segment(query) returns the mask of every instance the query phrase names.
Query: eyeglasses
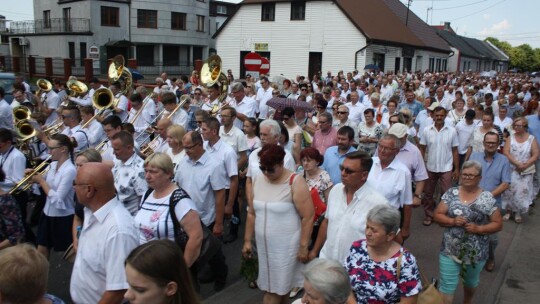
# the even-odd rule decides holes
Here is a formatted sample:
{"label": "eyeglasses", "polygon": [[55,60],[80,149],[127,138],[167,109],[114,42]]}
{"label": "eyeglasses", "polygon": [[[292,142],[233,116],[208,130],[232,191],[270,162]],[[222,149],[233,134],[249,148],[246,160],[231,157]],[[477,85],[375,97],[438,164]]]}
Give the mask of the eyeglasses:
{"label": "eyeglasses", "polygon": [[201,93],[195,92],[194,95],[201,95]]}
{"label": "eyeglasses", "polygon": [[283,120],[287,120],[291,118],[287,116],[283,116],[282,118]]}
{"label": "eyeglasses", "polygon": [[233,116],[231,115],[227,115],[219,114],[219,117],[224,118],[230,118]]}
{"label": "eyeglasses", "polygon": [[321,124],[325,124],[329,122],[327,121],[323,121],[319,120],[318,123]]}
{"label": "eyeglasses", "polygon": [[485,145],[489,146],[493,146],[498,145],[498,142],[484,142]]}
{"label": "eyeglasses", "polygon": [[339,167],[341,172],[345,172],[347,174],[351,174],[359,172],[363,171],[361,170],[353,170],[349,168],[343,167],[345,166],[341,165]]}
{"label": "eyeglasses", "polygon": [[204,122],[202,121],[196,121],[197,124],[202,124]]}
{"label": "eyeglasses", "polygon": [[307,91],[307,89],[303,88],[302,87],[301,91]]}
{"label": "eyeglasses", "polygon": [[275,173],[275,168],[273,167],[267,167],[260,165],[259,168],[263,173],[265,172],[269,174]]}
{"label": "eyeglasses", "polygon": [[200,144],[194,144],[190,146],[184,146],[185,151],[186,150],[190,150],[197,146],[198,145]]}
{"label": "eyeglasses", "polygon": [[324,109],[326,108],[322,106],[318,106],[316,108],[320,109]]}
{"label": "eyeglasses", "polygon": [[479,174],[463,174],[462,172],[461,177],[464,179],[474,179],[474,178],[479,176]]}
{"label": "eyeglasses", "polygon": [[272,95],[278,95],[280,93],[278,92],[272,92]]}
{"label": "eyeglasses", "polygon": [[521,128],[526,126],[524,125],[516,125],[518,124],[512,126],[515,128]]}
{"label": "eyeglasses", "polygon": [[348,114],[349,112],[338,111],[337,114]]}
{"label": "eyeglasses", "polygon": [[58,146],[50,147],[52,146],[47,146],[47,149],[52,151],[53,150],[59,148],[63,147],[62,146]]}
{"label": "eyeglasses", "polygon": [[74,117],[73,115],[61,115],[62,119],[68,119]]}

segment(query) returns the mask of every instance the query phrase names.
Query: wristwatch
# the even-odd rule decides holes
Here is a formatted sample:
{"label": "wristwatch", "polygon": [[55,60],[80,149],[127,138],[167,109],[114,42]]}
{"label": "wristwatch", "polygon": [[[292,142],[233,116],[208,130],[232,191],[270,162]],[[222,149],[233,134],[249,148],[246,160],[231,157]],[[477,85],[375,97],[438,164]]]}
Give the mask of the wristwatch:
{"label": "wristwatch", "polygon": [[416,197],[420,199],[423,199],[424,198],[424,194],[422,193],[420,194],[414,194],[414,197]]}

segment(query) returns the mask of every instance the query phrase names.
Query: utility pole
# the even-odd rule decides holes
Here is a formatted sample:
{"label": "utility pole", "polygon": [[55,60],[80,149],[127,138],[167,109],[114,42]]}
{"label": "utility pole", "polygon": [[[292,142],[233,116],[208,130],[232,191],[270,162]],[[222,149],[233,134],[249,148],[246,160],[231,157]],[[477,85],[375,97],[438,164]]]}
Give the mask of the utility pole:
{"label": "utility pole", "polygon": [[410,6],[411,5],[413,0],[408,0],[407,8],[406,21],[406,27],[408,24],[408,20],[409,16]]}

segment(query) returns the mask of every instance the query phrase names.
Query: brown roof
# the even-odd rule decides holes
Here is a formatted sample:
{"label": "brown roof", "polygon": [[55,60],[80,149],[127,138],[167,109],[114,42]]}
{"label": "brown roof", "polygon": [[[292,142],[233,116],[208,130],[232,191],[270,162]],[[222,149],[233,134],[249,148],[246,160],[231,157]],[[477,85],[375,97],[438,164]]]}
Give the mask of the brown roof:
{"label": "brown roof", "polygon": [[[407,27],[405,23],[407,12],[407,8],[404,4],[397,0],[330,0],[337,4],[343,12],[351,21],[366,37],[369,43],[376,43],[399,46],[404,45],[448,53],[452,51],[446,42],[436,34],[436,31],[424,22],[410,10]],[[239,5],[255,4],[275,2],[293,2],[290,0],[245,0]],[[218,35],[220,31],[227,24],[225,24],[215,33],[214,38]]]}

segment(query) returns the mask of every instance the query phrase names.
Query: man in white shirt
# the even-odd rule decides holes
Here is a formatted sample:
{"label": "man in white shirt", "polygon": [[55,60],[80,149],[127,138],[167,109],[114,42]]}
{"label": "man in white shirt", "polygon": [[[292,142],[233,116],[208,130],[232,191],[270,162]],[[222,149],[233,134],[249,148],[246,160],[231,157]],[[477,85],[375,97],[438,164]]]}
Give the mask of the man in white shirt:
{"label": "man in white shirt", "polygon": [[127,119],[128,115],[128,104],[129,102],[126,96],[124,96],[120,90],[119,85],[115,84],[108,86],[111,91],[115,99],[119,99],[119,101],[113,111],[114,114],[119,116],[122,122],[123,122]]}
{"label": "man in white shirt", "polygon": [[[65,127],[62,131],[62,133],[70,137],[74,143],[76,143],[74,151],[77,153],[85,150],[89,148],[89,140],[88,136],[85,131],[81,127],[81,116],[79,108],[75,106],[67,106],[62,111],[62,117]],[[41,139],[45,142],[48,141]]]}
{"label": "man in white shirt", "polygon": [[[81,126],[86,125],[82,130],[87,134],[88,138],[89,145],[92,149],[95,147],[107,138],[105,134],[102,126],[97,120],[92,118],[94,115],[94,108],[91,106],[81,106],[80,109],[82,122],[81,120]],[[87,123],[91,118],[91,122]]]}
{"label": "man in white shirt", "polygon": [[363,118],[364,113],[363,113],[366,108],[360,101],[359,103],[359,96],[357,92],[353,92],[351,93],[350,94],[350,99],[351,101],[345,104],[349,109],[349,119],[356,123],[358,125],[361,121],[365,120]]}
{"label": "man in white shirt", "polygon": [[495,125],[499,126],[500,129],[503,130],[509,126],[512,125],[513,121],[511,118],[507,116],[507,111],[508,113],[507,107],[503,105],[499,107],[498,111],[498,115],[495,116],[494,123]]}
{"label": "man in white shirt", "polygon": [[4,171],[5,175],[5,180],[0,182],[0,189],[5,192],[9,192],[13,186],[14,186],[25,176],[26,162],[24,154],[13,145],[13,135],[11,130],[4,128],[0,128],[0,169]]}
{"label": "man in white shirt", "polygon": [[457,123],[455,127],[457,133],[459,145],[458,146],[459,165],[461,167],[463,163],[466,159],[466,155],[471,142],[474,131],[477,125],[474,120],[475,116],[475,110],[470,109],[465,112],[465,118]]}
{"label": "man in white shirt", "polygon": [[246,96],[242,83],[237,82],[233,84],[231,90],[233,97],[231,100],[229,105],[236,109],[236,119],[234,120],[234,124],[238,129],[242,130],[244,121],[249,118],[255,118],[258,111],[258,103],[253,98]]}
{"label": "man in white shirt", "polygon": [[291,86],[291,93],[286,97],[293,99],[297,99],[300,95],[299,91],[299,87],[297,83],[292,83]]}
{"label": "man in white shirt", "polygon": [[125,274],[124,263],[127,256],[139,244],[138,230],[132,217],[116,198],[112,172],[105,164],[97,163],[87,163],[80,168],[74,181],[75,192],[80,203],[85,206],[85,220],[80,234],[76,258],[71,277],[70,292],[73,303],[105,303],[118,304],[122,303],[128,285]]}
{"label": "man in white shirt", "polygon": [[59,123],[58,118],[58,114],[56,110],[60,107],[60,98],[53,89],[48,92],[41,95],[43,101],[40,107],[41,111],[47,118],[45,122],[45,126],[51,126],[55,124],[55,123]]}
{"label": "man in white shirt", "polygon": [[315,258],[320,250],[320,258],[331,259],[343,263],[347,257],[351,246],[354,241],[365,238],[366,220],[366,216],[370,209],[376,205],[383,204],[388,204],[388,200],[370,185],[366,183],[373,161],[369,154],[359,151],[347,153],[343,162],[340,166],[342,183],[335,185],[330,192],[328,200],[328,204],[324,219],[320,226],[318,236],[313,248],[308,255],[310,259]]}
{"label": "man in white shirt", "polygon": [[11,107],[4,98],[5,96],[5,91],[3,87],[0,87],[0,128],[14,129],[13,128],[13,110]]}
{"label": "man in white shirt", "polygon": [[258,103],[259,117],[258,115],[259,120],[263,120],[268,118],[269,116],[269,108],[266,104],[268,100],[272,99],[272,90],[274,90],[270,87],[270,83],[267,77],[261,77],[260,81],[261,85],[257,92],[256,98],[255,98]]}
{"label": "man in white shirt", "polygon": [[151,97],[147,99],[148,95],[148,89],[145,87],[141,85],[136,88],[136,93],[140,94],[143,102],[146,100],[146,104],[144,108],[144,110],[150,118],[150,121],[154,120],[157,114],[157,106],[155,102]]}
{"label": "man in white shirt", "polygon": [[[399,210],[401,214],[401,221],[400,230],[396,237],[396,241],[403,244],[410,234],[410,224],[412,213],[412,208],[413,200],[411,182],[411,174],[408,168],[396,158],[400,150],[401,143],[399,138],[394,135],[386,134],[380,140],[377,149],[377,157],[373,157],[373,163],[367,181],[387,199],[392,207]],[[392,188],[387,186],[392,184]]]}
{"label": "man in white shirt", "polygon": [[116,158],[112,170],[114,178],[114,184],[117,193],[117,197],[130,213],[133,217],[137,214],[140,201],[148,188],[144,175],[144,161],[135,153],[133,136],[124,130],[112,136],[111,143]]}
{"label": "man in white shirt", "polygon": [[100,148],[99,151],[101,153],[103,161],[108,161],[112,162],[115,158],[112,146],[111,145],[111,140],[115,134],[119,133],[122,129],[122,123],[119,117],[115,115],[111,115],[103,120],[101,123],[102,127],[107,139]]}
{"label": "man in white shirt", "polygon": [[[453,180],[458,180],[459,176],[459,160],[457,148],[459,144],[456,130],[448,124],[444,122],[447,115],[447,110],[440,106],[434,109],[434,123],[423,130],[423,134],[420,140],[420,148],[423,157],[426,161],[426,167],[428,171],[428,179],[425,184],[423,203],[425,214],[424,225],[428,226],[432,224],[435,205],[433,196],[437,182],[441,183],[440,184],[441,193],[445,193],[451,186]],[[426,160],[426,153],[427,149],[429,153]]]}
{"label": "man in white shirt", "polygon": [[[162,103],[164,107],[165,111],[161,118],[168,118],[171,122],[173,124],[182,126],[186,131],[189,123],[189,116],[183,108],[178,108],[177,99],[176,95],[171,92],[167,92],[162,95]],[[172,115],[170,114],[175,111]]]}
{"label": "man in white shirt", "polygon": [[127,121],[132,124],[135,130],[134,138],[135,138],[139,146],[142,146],[149,141],[149,137],[145,135],[150,123],[152,120],[150,115],[146,108],[142,102],[143,100],[141,95],[137,93],[131,94],[131,104],[132,108],[129,112],[129,115]]}

